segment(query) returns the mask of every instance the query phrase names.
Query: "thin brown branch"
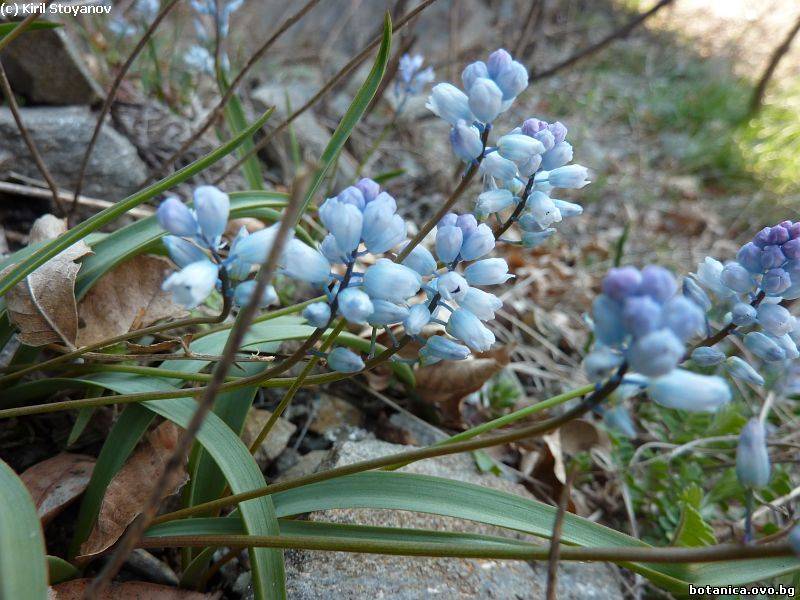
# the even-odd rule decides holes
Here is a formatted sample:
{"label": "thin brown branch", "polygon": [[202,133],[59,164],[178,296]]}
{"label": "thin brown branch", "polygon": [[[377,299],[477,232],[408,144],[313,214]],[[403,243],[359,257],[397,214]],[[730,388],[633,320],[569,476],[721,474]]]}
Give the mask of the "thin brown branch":
{"label": "thin brown branch", "polygon": [[[221,360],[217,364],[212,374],[212,379],[205,388],[192,417],[153,489],[142,512],[129,527],[117,544],[117,549],[87,590],[87,596],[96,597],[100,595],[124,563],[130,553],[134,549],[157,512],[159,504],[174,474],[185,461],[196,436],[212,407],[218,393],[226,378],[249,327],[256,315],[260,300],[278,268],[278,262],[297,220],[305,190],[305,178],[298,178],[295,182],[288,204],[271,249],[256,278],[256,285],[250,300],[240,311],[226,341]],[[223,291],[227,288],[223,282]]]}
{"label": "thin brown branch", "polygon": [[626,37],[636,28],[649,18],[658,12],[663,8],[671,4],[675,0],[661,0],[650,9],[634,18],[624,25],[611,33],[597,42],[588,46],[562,61],[537,73],[533,70],[530,75],[531,82],[550,77],[565,68],[569,67],[586,58],[602,50],[616,40]]}
{"label": "thin brown branch", "polygon": [[170,0],[167,4],[163,7],[144,33],[118,72],[107,94],[88,145],[81,161],[75,185],[70,217],[74,215],[77,209],[79,197],[81,193],[89,161],[106,118],[114,101],[120,85],[140,53],[145,47],[159,25],[169,13],[177,4],[179,0]]}
{"label": "thin brown branch", "polygon": [[0,88],[5,97],[17,127],[38,169],[50,190],[54,206],[62,216],[67,216],[67,210],[58,191],[58,187],[44,161],[35,143],[23,121],[21,114],[5,70],[0,61]]}
{"label": "thin brown branch", "polygon": [[[370,56],[372,51],[380,42],[380,37],[377,37],[345,65],[311,98],[302,106],[290,115],[274,129],[268,133],[227,170],[214,181],[216,185],[239,168],[245,161],[265,147],[281,132],[285,129],[296,119],[312,107],[343,79],[360,65]],[[392,33],[394,34],[425,9],[438,0],[423,0],[420,4],[393,25]]]}
{"label": "thin brown branch", "polygon": [[557,587],[558,563],[560,554],[561,544],[560,544],[564,520],[570,495],[570,491],[578,471],[577,466],[574,462],[570,469],[562,489],[551,535],[551,542],[548,557],[548,564],[546,600],[557,600]]}
{"label": "thin brown branch", "polygon": [[800,31],[800,16],[796,21],[782,42],[773,52],[768,63],[753,92],[749,105],[748,117],[753,117],[761,107],[767,87],[778,65],[782,59],[788,52],[794,39]]}
{"label": "thin brown branch", "polygon": [[[540,32],[544,21],[545,5],[545,0],[531,0],[530,7],[525,24],[522,29],[515,45],[513,54],[517,57],[524,58],[527,62],[531,59],[537,43],[537,36]],[[523,57],[523,52],[530,47],[529,53]]]}

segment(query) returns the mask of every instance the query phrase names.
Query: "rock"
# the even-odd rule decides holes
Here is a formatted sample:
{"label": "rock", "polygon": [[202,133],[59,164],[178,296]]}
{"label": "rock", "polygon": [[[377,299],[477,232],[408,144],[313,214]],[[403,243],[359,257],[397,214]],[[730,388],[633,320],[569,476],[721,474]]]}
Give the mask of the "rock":
{"label": "rock", "polygon": [[142,549],[134,549],[126,561],[126,565],[147,581],[158,584],[174,586],[178,585],[179,579],[173,570],[166,564],[148,552]]}
{"label": "rock", "polygon": [[402,412],[395,412],[389,418],[389,425],[400,432],[403,437],[409,440],[408,444],[415,445],[431,445],[444,439],[447,437],[444,433],[432,426],[413,418],[406,413]]}
{"label": "rock", "polygon": [[9,45],[3,53],[3,63],[14,92],[25,97],[29,104],[70,105],[89,105],[97,102],[104,96],[101,88],[88,71],[78,52],[64,31],[60,29],[29,31]]}
{"label": "rock", "polygon": [[299,478],[313,473],[317,470],[324,460],[330,456],[330,451],[324,450],[313,450],[299,457],[292,466],[282,471],[276,480],[277,482]]}
{"label": "rock", "polygon": [[[20,109],[22,119],[57,184],[66,189],[73,189],[78,168],[96,123],[96,116],[87,107],[71,106],[67,107],[40,107]],[[88,165],[83,188],[83,194],[109,200],[119,200],[137,190],[147,171],[135,148],[127,139],[107,124],[102,129]],[[7,151],[17,158],[11,165],[3,165],[1,172],[11,170],[40,179],[41,175],[32,159],[9,110],[3,107],[0,111],[0,153]]]}
{"label": "rock", "polygon": [[[255,459],[262,469],[271,462],[283,452],[296,429],[295,425],[283,418],[279,418],[265,440],[255,454]],[[263,409],[251,408],[248,414],[243,428],[242,439],[246,445],[250,446],[268,420],[273,415],[270,411]]]}
{"label": "rock", "polygon": [[[287,589],[289,597],[301,600],[324,597],[358,599],[375,598],[412,599],[433,597],[446,599],[459,598],[539,599],[545,596],[547,564],[543,563],[467,559],[423,558],[323,552],[293,551],[286,554]],[[509,531],[458,519],[399,511],[354,509],[318,512],[308,516],[312,520],[369,525],[472,532],[510,536]],[[595,563],[561,563],[559,572],[558,599],[595,600],[615,599],[625,596],[612,566]],[[479,475],[470,456],[454,455],[412,464],[402,470],[468,482],[528,497],[529,493],[521,485],[490,475]],[[324,466],[331,468],[406,450],[410,448],[373,440],[357,442],[344,442],[334,448]]]}
{"label": "rock", "polygon": [[323,435],[330,431],[344,426],[357,427],[361,427],[364,419],[363,413],[357,408],[348,402],[335,396],[324,393],[320,395],[309,429],[314,432]]}

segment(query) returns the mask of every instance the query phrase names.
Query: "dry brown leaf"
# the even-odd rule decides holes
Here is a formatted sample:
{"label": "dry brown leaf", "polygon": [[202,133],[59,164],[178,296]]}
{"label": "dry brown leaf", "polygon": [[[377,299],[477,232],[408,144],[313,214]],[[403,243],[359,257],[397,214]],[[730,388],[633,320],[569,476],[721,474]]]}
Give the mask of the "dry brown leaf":
{"label": "dry brown leaf", "polygon": [[[98,600],[212,600],[220,597],[221,593],[208,594],[180,589],[166,586],[143,582],[126,582],[122,583],[112,582],[103,593],[97,596]],[[85,596],[86,589],[93,580],[87,578],[69,581],[48,588],[48,600],[82,600]]]}
{"label": "dry brown leaf", "polygon": [[468,395],[479,390],[494,375],[500,372],[510,361],[510,347],[502,346],[485,353],[481,353],[462,361],[443,361],[430,366],[422,367],[415,371],[416,391],[424,401],[436,404],[442,412],[444,419],[450,422],[458,419],[460,402]]}
{"label": "dry brown leaf", "polygon": [[25,484],[33,499],[43,525],[47,524],[83,493],[89,482],[96,460],[90,456],[68,453],[62,453],[32,466],[22,473],[20,477]]}
{"label": "dry brown leaf", "polygon": [[[179,428],[171,422],[165,421],[149,433],[145,442],[138,447],[108,485],[100,509],[97,521],[89,537],[81,547],[80,552],[84,557],[93,555],[105,550],[115,543],[127,527],[138,515],[149,497],[156,482],[161,476],[179,438]],[[183,467],[174,473],[166,489],[165,498],[177,492],[188,481],[188,474]]]}
{"label": "dry brown leaf", "polygon": [[569,421],[553,432],[542,436],[554,461],[553,472],[560,483],[565,483],[566,479],[565,457],[588,451],[598,445],[603,446],[609,443],[594,424],[585,420],[575,419]]}
{"label": "dry brown leaf", "polygon": [[160,257],[142,255],[130,259],[122,263],[106,274],[98,281],[81,301],[78,310],[80,318],[80,327],[77,333],[77,345],[81,347],[101,340],[128,332],[131,328],[147,326],[161,319],[180,317],[187,313],[183,308],[172,302],[170,294],[161,289],[166,272],[170,270],[170,263]]}
{"label": "dry brown leaf", "polygon": [[[76,277],[81,265],[73,262],[92,252],[82,239],[52,258],[11,289],[5,297],[11,322],[19,329],[19,338],[22,343],[32,346],[39,346],[60,341],[70,347],[75,346],[78,329],[78,318],[74,287]],[[29,245],[53,239],[66,232],[66,222],[49,214],[41,217],[34,222],[29,235]],[[1,275],[10,270],[10,265]]]}

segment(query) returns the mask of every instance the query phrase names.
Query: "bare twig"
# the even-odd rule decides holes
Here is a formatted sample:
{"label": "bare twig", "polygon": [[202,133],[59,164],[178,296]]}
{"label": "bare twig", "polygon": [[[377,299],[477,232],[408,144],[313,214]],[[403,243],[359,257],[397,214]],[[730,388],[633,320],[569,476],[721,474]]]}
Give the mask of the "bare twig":
{"label": "bare twig", "polygon": [[[247,160],[269,144],[275,137],[301,115],[311,108],[335,86],[369,57],[372,51],[381,41],[379,35],[345,65],[311,98],[302,106],[290,115],[274,129],[268,133],[250,149],[240,157],[238,161],[234,164],[213,182],[217,184],[239,168]],[[420,4],[399,20],[393,24],[392,34],[399,30],[426,8],[438,0],[423,0]]]}
{"label": "bare twig", "polygon": [[540,72],[531,72],[530,79],[532,81],[540,80],[551,76],[565,68],[569,67],[603,49],[614,41],[625,37],[646,20],[659,11],[673,2],[675,0],[660,0],[657,4],[647,11],[641,14],[597,42],[581,50],[564,60]]}
{"label": "bare twig", "polygon": [[[527,62],[531,59],[537,43],[537,36],[540,32],[544,19],[546,0],[531,0],[530,8],[526,20],[525,24],[521,30],[514,49],[514,56],[524,58]],[[528,54],[523,57],[523,52],[530,47]]]}
{"label": "bare twig", "polygon": [[159,25],[168,14],[177,4],[179,0],[170,0],[167,4],[163,7],[144,33],[118,72],[107,94],[99,115],[91,138],[81,161],[75,185],[72,206],[69,213],[71,218],[77,209],[85,175],[91,155],[99,137],[101,129],[113,103],[120,85],[139,54],[146,45]]}
{"label": "bare twig", "polygon": [[779,63],[788,52],[794,39],[800,31],[800,16],[796,21],[780,45],[774,50],[766,67],[754,89],[749,105],[748,117],[753,117],[761,107],[767,87]]}
{"label": "bare twig", "polygon": [[57,185],[48,169],[31,136],[23,121],[12,89],[5,70],[1,62],[0,65],[0,85],[18,129],[39,171],[49,187],[54,205],[62,216],[66,216],[67,212],[59,194]]}
{"label": "bare twig", "polygon": [[571,488],[578,470],[577,465],[573,462],[567,477],[562,489],[552,531],[548,559],[547,587],[546,596],[546,600],[556,600],[557,596],[557,587],[558,565],[561,544],[560,543],[563,525]]}
{"label": "bare twig", "polygon": [[301,207],[306,178],[297,178],[291,196],[271,249],[256,278],[256,285],[250,300],[240,311],[227,339],[221,359],[217,364],[192,417],[165,466],[164,471],[156,483],[141,514],[134,521],[119,541],[115,552],[87,590],[87,596],[96,597],[100,595],[138,543],[147,527],[155,516],[159,505],[173,474],[184,462],[196,435],[213,405],[217,395],[234,361],[248,329],[258,310],[259,301],[276,271],[281,253],[293,230]]}

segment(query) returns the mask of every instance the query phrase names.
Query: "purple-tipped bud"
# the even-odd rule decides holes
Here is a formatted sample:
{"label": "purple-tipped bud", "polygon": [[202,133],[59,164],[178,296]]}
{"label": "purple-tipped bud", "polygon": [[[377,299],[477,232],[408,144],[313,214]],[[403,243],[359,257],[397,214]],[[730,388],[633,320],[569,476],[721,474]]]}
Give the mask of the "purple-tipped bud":
{"label": "purple-tipped bud", "polygon": [[635,342],[628,351],[628,360],[633,371],[649,377],[658,377],[666,374],[676,368],[684,353],[684,346],[680,339],[669,329],[660,329],[649,333]]}
{"label": "purple-tipped bud", "polygon": [[403,322],[404,328],[409,335],[419,335],[431,320],[431,315],[426,305],[422,304],[419,304],[412,306]]}
{"label": "purple-tipped bud", "polygon": [[468,266],[464,271],[464,275],[467,281],[472,285],[494,285],[503,283],[514,276],[508,272],[508,265],[504,258],[490,258],[477,261]]}
{"label": "purple-tipped bud", "polygon": [[159,224],[163,229],[177,236],[186,237],[194,237],[198,232],[198,225],[196,220],[190,209],[184,205],[177,197],[169,197],[160,204],[156,213],[156,217]]}
{"label": "purple-tipped bud", "polygon": [[677,290],[677,283],[674,277],[670,271],[662,267],[655,265],[647,265],[641,271],[641,281],[638,289],[639,293],[649,296],[658,302],[663,303],[673,297]]}
{"label": "purple-tipped bud", "polygon": [[762,271],[762,265],[761,260],[762,250],[752,242],[749,242],[741,247],[737,254],[736,259],[740,264],[750,272],[754,274],[760,274]]}
{"label": "purple-tipped bud", "polygon": [[552,133],[557,144],[562,142],[566,139],[568,131],[565,125],[557,121],[548,125],[548,130]]}
{"label": "purple-tipped bud", "polygon": [[771,467],[766,442],[766,433],[763,425],[756,417],[747,422],[741,432],[736,453],[736,473],[740,483],[745,487],[751,489],[757,489],[765,487],[769,483]]}
{"label": "purple-tipped bud", "polygon": [[775,269],[771,269],[764,274],[761,283],[761,288],[767,295],[776,296],[780,295],[791,287],[792,283],[791,278],[788,272],[780,267]]}
{"label": "purple-tipped bud", "polygon": [[769,269],[781,267],[786,260],[786,258],[779,246],[773,245],[763,248],[761,255],[761,263],[762,271],[765,271]]}
{"label": "purple-tipped bud", "polygon": [[730,389],[723,378],[716,376],[705,376],[681,369],[674,369],[666,375],[657,378],[651,381],[648,386],[648,393],[651,399],[657,403],[668,408],[684,410],[691,412],[713,412],[730,401],[731,397]]}
{"label": "purple-tipped bud", "polygon": [[784,243],[790,239],[790,235],[788,230],[781,225],[777,225],[770,228],[768,233],[767,238],[769,244],[777,244],[779,245]]}
{"label": "purple-tipped bud", "polygon": [[486,78],[478,78],[468,90],[468,105],[471,112],[476,116],[478,120],[484,123],[492,123],[502,110],[503,94],[501,90],[493,80]]}
{"label": "purple-tipped bud", "polygon": [[781,246],[782,254],[789,260],[800,260],[800,238],[795,238],[788,241]]}
{"label": "purple-tipped bud", "polygon": [[725,367],[732,377],[759,386],[764,386],[764,378],[747,362],[737,356],[731,356],[725,362]]}
{"label": "purple-tipped bud", "polygon": [[771,230],[769,227],[765,227],[755,235],[753,239],[753,243],[760,248],[764,249],[763,248],[770,243],[769,241]]}
{"label": "purple-tipped bud", "polygon": [[721,363],[726,359],[726,354],[714,347],[702,346],[693,350],[691,354],[691,359],[698,365],[702,367],[707,367],[714,366]]}
{"label": "purple-tipped bud", "polygon": [[341,291],[338,295],[338,305],[340,314],[348,321],[352,323],[361,324],[366,323],[368,318],[374,311],[374,307],[372,302],[367,294],[361,290],[356,288],[348,288]]}
{"label": "purple-tipped bud", "polygon": [[512,63],[513,59],[511,55],[504,49],[498,49],[490,54],[487,64],[488,76],[493,79],[497,77],[502,71]]}
{"label": "purple-tipped bud", "polygon": [[336,198],[340,203],[355,206],[358,210],[363,210],[366,204],[366,199],[361,189],[357,186],[350,186],[344,189],[338,194]]}
{"label": "purple-tipped bud", "polygon": [[487,224],[480,224],[466,236],[462,244],[461,251],[461,256],[463,260],[470,261],[478,259],[492,251],[495,246],[495,238],[492,230]]}
{"label": "purple-tipped bud", "polygon": [[463,238],[463,232],[458,226],[445,226],[437,228],[437,231],[435,243],[436,253],[438,257],[442,262],[447,263],[453,262],[459,254],[462,246]]}
{"label": "purple-tipped bud", "polygon": [[631,333],[634,337],[641,337],[651,332],[660,326],[662,308],[660,304],[648,296],[632,296],[625,300],[622,312],[622,317],[623,323],[627,331]]}
{"label": "purple-tipped bud", "polygon": [[217,246],[220,239],[226,228],[230,207],[229,196],[214,186],[201,186],[195,189],[193,197],[196,216],[199,227],[207,243]]}
{"label": "purple-tipped bud", "polygon": [[349,350],[343,347],[337,347],[328,354],[327,360],[329,368],[337,372],[350,373],[354,373],[363,370],[365,366],[363,361],[360,356]]}
{"label": "purple-tipped bud", "polygon": [[306,307],[303,311],[302,315],[308,322],[308,323],[317,328],[321,328],[326,327],[330,320],[331,314],[330,306],[326,303],[322,302],[317,302]]}
{"label": "purple-tipped bud", "polygon": [[613,299],[621,302],[627,297],[637,293],[642,280],[641,274],[635,267],[629,266],[611,268],[603,280],[601,285],[603,293]]}
{"label": "purple-tipped bud", "polygon": [[483,145],[480,133],[476,127],[468,124],[464,120],[460,120],[451,128],[450,137],[451,145],[456,156],[465,162],[470,162],[479,157],[483,151]]}
{"label": "purple-tipped bud", "polygon": [[380,184],[369,178],[363,178],[354,185],[361,193],[366,203],[370,202],[376,198],[380,192]]}
{"label": "purple-tipped bud", "polygon": [[469,90],[478,78],[490,78],[486,64],[482,61],[477,61],[469,64],[462,72],[462,81],[464,89]]}
{"label": "purple-tipped bud", "polygon": [[[319,209],[319,216],[325,226],[335,238],[337,246],[346,254],[350,254],[357,249],[361,239],[363,220],[362,212],[356,205],[343,202],[336,198],[328,198]],[[361,193],[355,188],[351,188],[357,191],[360,197]]]}
{"label": "purple-tipped bud", "polygon": [[465,343],[468,347],[477,352],[482,352],[487,351],[491,348],[495,341],[495,336],[476,316],[467,310],[463,309],[458,309],[451,314],[446,327],[446,330],[449,334]]}

